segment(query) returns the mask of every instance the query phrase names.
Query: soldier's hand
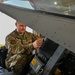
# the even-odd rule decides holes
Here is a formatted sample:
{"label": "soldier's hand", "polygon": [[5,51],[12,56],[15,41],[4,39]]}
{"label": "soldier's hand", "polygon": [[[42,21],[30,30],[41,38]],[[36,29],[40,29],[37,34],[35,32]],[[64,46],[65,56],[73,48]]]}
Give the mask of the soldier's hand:
{"label": "soldier's hand", "polygon": [[39,39],[33,42],[34,49],[35,48],[37,49],[40,48],[43,42],[43,39]]}

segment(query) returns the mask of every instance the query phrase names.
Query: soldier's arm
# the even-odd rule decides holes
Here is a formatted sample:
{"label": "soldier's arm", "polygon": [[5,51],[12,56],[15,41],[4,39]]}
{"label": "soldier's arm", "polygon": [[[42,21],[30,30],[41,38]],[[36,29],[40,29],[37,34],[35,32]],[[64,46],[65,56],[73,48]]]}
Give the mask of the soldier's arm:
{"label": "soldier's arm", "polygon": [[31,52],[35,49],[37,49],[37,47],[41,47],[37,45],[39,44],[36,43],[38,43],[38,39],[42,38],[39,36],[35,36],[37,35],[32,34],[32,39],[34,41],[26,45],[25,43],[23,46],[24,48],[26,53],[28,54],[33,53]]}
{"label": "soldier's arm", "polygon": [[29,39],[33,39],[31,40],[33,41],[26,44],[23,44],[23,48],[24,48],[26,54],[28,54],[32,53],[32,52],[35,48],[34,49],[33,43],[37,38],[38,37],[33,34],[29,34],[28,33],[28,37],[30,35],[31,38]]}

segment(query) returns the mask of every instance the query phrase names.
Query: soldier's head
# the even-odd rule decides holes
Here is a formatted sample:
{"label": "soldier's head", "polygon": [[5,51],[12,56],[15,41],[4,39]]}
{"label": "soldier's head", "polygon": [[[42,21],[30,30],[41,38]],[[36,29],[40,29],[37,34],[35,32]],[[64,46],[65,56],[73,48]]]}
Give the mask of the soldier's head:
{"label": "soldier's head", "polygon": [[26,31],[26,27],[23,23],[16,21],[15,26],[16,24],[17,32],[21,34],[22,34]]}

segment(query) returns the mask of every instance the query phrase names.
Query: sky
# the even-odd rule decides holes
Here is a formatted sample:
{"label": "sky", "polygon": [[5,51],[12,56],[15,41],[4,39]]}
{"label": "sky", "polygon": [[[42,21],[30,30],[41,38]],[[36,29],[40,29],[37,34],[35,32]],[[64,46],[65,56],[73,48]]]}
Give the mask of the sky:
{"label": "sky", "polygon": [[[1,12],[0,13],[0,44],[5,44],[5,37],[16,28],[15,25],[16,20],[5,14]],[[27,2],[24,1],[20,2],[22,1],[14,0],[10,0],[12,1],[7,1],[3,3],[8,3],[13,5],[13,4],[23,7],[31,9],[33,9],[29,3],[30,2],[25,1]],[[33,32],[33,30],[31,28],[27,27],[27,31],[29,32]]]}

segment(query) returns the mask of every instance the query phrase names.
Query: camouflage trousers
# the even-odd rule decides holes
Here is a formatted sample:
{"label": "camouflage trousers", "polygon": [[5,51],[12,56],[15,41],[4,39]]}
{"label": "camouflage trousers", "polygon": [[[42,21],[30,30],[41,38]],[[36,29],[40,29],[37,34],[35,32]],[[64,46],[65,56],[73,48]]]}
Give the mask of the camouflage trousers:
{"label": "camouflage trousers", "polygon": [[17,75],[21,75],[19,74],[21,73],[23,68],[24,68],[27,63],[27,61],[25,57],[22,57],[21,59],[17,61],[17,62],[13,68],[13,72]]}
{"label": "camouflage trousers", "polygon": [[28,63],[27,58],[27,56],[23,55],[22,54],[20,58],[17,59],[19,60],[15,59],[11,62],[6,64],[9,65],[13,62],[14,63],[13,61],[18,61],[14,64],[15,65],[10,67],[13,72],[13,75],[20,75],[22,71],[22,70],[26,65]]}

